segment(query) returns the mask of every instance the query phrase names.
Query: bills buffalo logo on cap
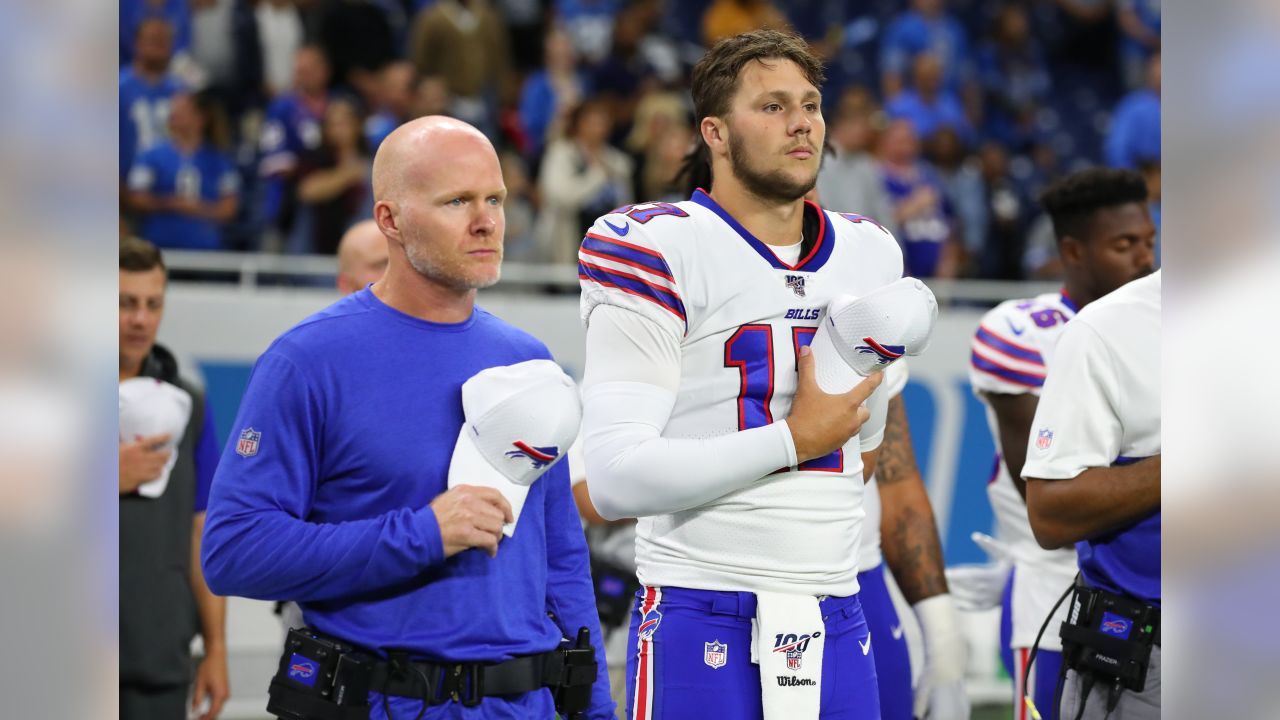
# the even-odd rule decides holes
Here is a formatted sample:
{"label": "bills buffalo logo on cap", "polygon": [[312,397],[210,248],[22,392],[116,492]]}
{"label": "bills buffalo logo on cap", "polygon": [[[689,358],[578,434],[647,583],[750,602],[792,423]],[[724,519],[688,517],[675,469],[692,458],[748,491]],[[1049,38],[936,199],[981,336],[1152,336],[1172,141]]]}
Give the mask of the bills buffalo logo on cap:
{"label": "bills buffalo logo on cap", "polygon": [[527,458],[532,462],[535,469],[539,469],[554,462],[559,453],[557,446],[534,447],[529,445],[523,441],[515,441],[513,445],[516,449],[505,453],[508,458]]}
{"label": "bills buffalo logo on cap", "polygon": [[1036,442],[1037,449],[1044,451],[1049,449],[1053,441],[1053,432],[1047,428],[1043,428],[1038,431]]}
{"label": "bills buffalo logo on cap", "polygon": [[886,345],[879,343],[870,337],[864,337],[863,340],[866,345],[860,345],[855,348],[859,353],[866,354],[875,354],[879,357],[878,364],[888,364],[895,360],[901,358],[905,351],[905,346],[901,345]]}
{"label": "bills buffalo logo on cap", "polygon": [[713,669],[717,669],[724,666],[727,662],[727,644],[721,643],[718,639],[712,642],[704,642],[704,663]]}
{"label": "bills buffalo logo on cap", "polygon": [[785,653],[787,670],[795,671],[801,669],[804,652],[807,650],[810,640],[822,636],[820,631],[811,635],[779,634],[775,636],[775,645],[772,652],[779,653]]}
{"label": "bills buffalo logo on cap", "polygon": [[236,453],[245,458],[255,456],[258,452],[262,433],[250,427],[242,430],[238,438],[236,446]]}

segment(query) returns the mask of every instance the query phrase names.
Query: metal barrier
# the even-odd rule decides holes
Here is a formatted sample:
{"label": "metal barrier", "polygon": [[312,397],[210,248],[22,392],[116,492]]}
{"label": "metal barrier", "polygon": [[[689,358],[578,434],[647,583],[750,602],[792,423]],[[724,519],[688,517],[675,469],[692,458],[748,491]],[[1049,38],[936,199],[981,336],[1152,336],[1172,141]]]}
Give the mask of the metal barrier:
{"label": "metal barrier", "polygon": [[[338,270],[334,256],[303,256],[262,253],[207,252],[170,250],[165,252],[166,265],[184,282],[223,282],[233,280],[239,287],[250,291],[264,286],[332,284]],[[942,305],[959,303],[992,305],[1012,297],[1028,297],[1058,289],[1061,283],[1039,281],[944,280],[934,279],[927,282]],[[499,288],[505,290],[539,290],[573,292],[578,288],[577,272],[573,266],[505,262]]]}

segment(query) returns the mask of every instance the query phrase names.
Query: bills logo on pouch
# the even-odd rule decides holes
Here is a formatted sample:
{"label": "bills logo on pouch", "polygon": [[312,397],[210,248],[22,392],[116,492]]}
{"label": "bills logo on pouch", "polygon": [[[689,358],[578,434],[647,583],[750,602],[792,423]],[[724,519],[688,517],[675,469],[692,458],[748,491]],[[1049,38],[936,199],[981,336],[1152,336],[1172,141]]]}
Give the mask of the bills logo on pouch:
{"label": "bills logo on pouch", "polygon": [[287,677],[309,687],[314,686],[316,679],[316,672],[317,666],[315,662],[305,657],[295,653],[290,658]]}
{"label": "bills logo on pouch", "polygon": [[787,669],[793,671],[801,670],[804,652],[807,650],[810,640],[822,636],[820,631],[811,635],[779,634],[775,636],[775,644],[773,652],[785,653]]}
{"label": "bills logo on pouch", "polygon": [[727,645],[717,640],[704,643],[704,663],[713,669],[717,669],[724,666],[727,661]]}
{"label": "bills logo on pouch", "polygon": [[258,453],[260,441],[262,433],[250,427],[243,430],[239,435],[236,447],[236,453],[246,458],[254,456]]}

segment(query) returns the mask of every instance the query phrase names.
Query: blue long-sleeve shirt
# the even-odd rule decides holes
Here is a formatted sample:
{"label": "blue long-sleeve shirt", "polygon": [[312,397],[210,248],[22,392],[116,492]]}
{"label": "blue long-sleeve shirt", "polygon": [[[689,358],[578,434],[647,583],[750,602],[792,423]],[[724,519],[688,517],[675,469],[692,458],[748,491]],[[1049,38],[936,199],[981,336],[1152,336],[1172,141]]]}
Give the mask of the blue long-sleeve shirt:
{"label": "blue long-sleeve shirt", "polygon": [[433,324],[398,312],[365,289],[310,317],[277,339],[257,362],[211,491],[202,554],[206,580],[216,594],[299,602],[309,626],[374,650],[403,649],[415,658],[438,661],[497,661],[551,650],[582,626],[590,627],[600,663],[590,717],[613,717],[586,546],[563,463],[558,463],[532,485],[515,535],[502,541],[495,559],[474,548],[445,559],[439,526],[428,503],[447,490],[448,466],[463,420],[460,385],[482,369],[550,356],[543,343],[478,308],[462,324]]}

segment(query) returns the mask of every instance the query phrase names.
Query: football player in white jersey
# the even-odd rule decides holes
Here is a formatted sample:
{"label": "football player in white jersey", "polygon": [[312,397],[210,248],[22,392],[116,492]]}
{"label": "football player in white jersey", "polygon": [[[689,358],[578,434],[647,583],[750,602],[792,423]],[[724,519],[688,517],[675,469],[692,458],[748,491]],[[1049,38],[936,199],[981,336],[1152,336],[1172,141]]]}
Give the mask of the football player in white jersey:
{"label": "football player in white jersey", "polygon": [[629,652],[629,715],[636,718],[879,718],[872,643],[858,600],[856,553],[860,538],[864,472],[870,475],[883,431],[886,403],[876,390],[882,373],[875,373],[845,394],[827,395],[817,387],[810,344],[828,301],[838,294],[862,295],[900,278],[902,255],[892,235],[865,217],[827,212],[802,198],[816,182],[825,130],[820,108],[821,65],[795,35],[762,29],[726,39],[706,54],[693,71],[693,95],[699,130],[698,156],[710,165],[711,187],[680,203],[638,203],[600,217],[588,231],[579,254],[582,314],[587,329],[583,430],[589,494],[604,518],[637,517],[637,566],[642,588],[633,620]]}
{"label": "football player in white jersey", "polygon": [[[967,662],[967,650],[945,575],[942,550],[929,497],[915,460],[909,425],[901,395],[908,376],[906,364],[897,362],[888,369],[882,391],[889,395],[885,432],[875,474],[868,480],[864,505],[866,516],[857,562],[860,600],[871,632],[877,641],[875,656],[882,720],[943,719],[969,718],[969,703],[964,680]],[[911,661],[903,625],[886,584],[885,569],[889,570],[918,621],[923,638],[924,656],[919,686],[913,691]]]}
{"label": "football player in white jersey", "polygon": [[[1003,302],[984,316],[971,343],[970,382],[987,408],[987,419],[998,449],[988,490],[1000,540],[1014,567],[1003,596],[1002,639],[1006,667],[1014,680],[1014,717],[1023,720],[1028,715],[1023,696],[1031,697],[1046,720],[1055,716],[1052,701],[1061,662],[1061,644],[1056,631],[1066,610],[1063,605],[1041,640],[1027,688],[1021,687],[1030,651],[1055,602],[1071,584],[1077,571],[1075,549],[1044,550],[1037,544],[1028,522],[1022,469],[1040,391],[1062,330],[1081,308],[1130,281],[1154,272],[1154,229],[1147,206],[1147,190],[1142,176],[1130,171],[1096,168],[1077,172],[1053,184],[1040,199],[1052,220],[1066,279],[1060,292]],[[960,597],[971,595],[960,576],[949,574],[953,591]]]}

